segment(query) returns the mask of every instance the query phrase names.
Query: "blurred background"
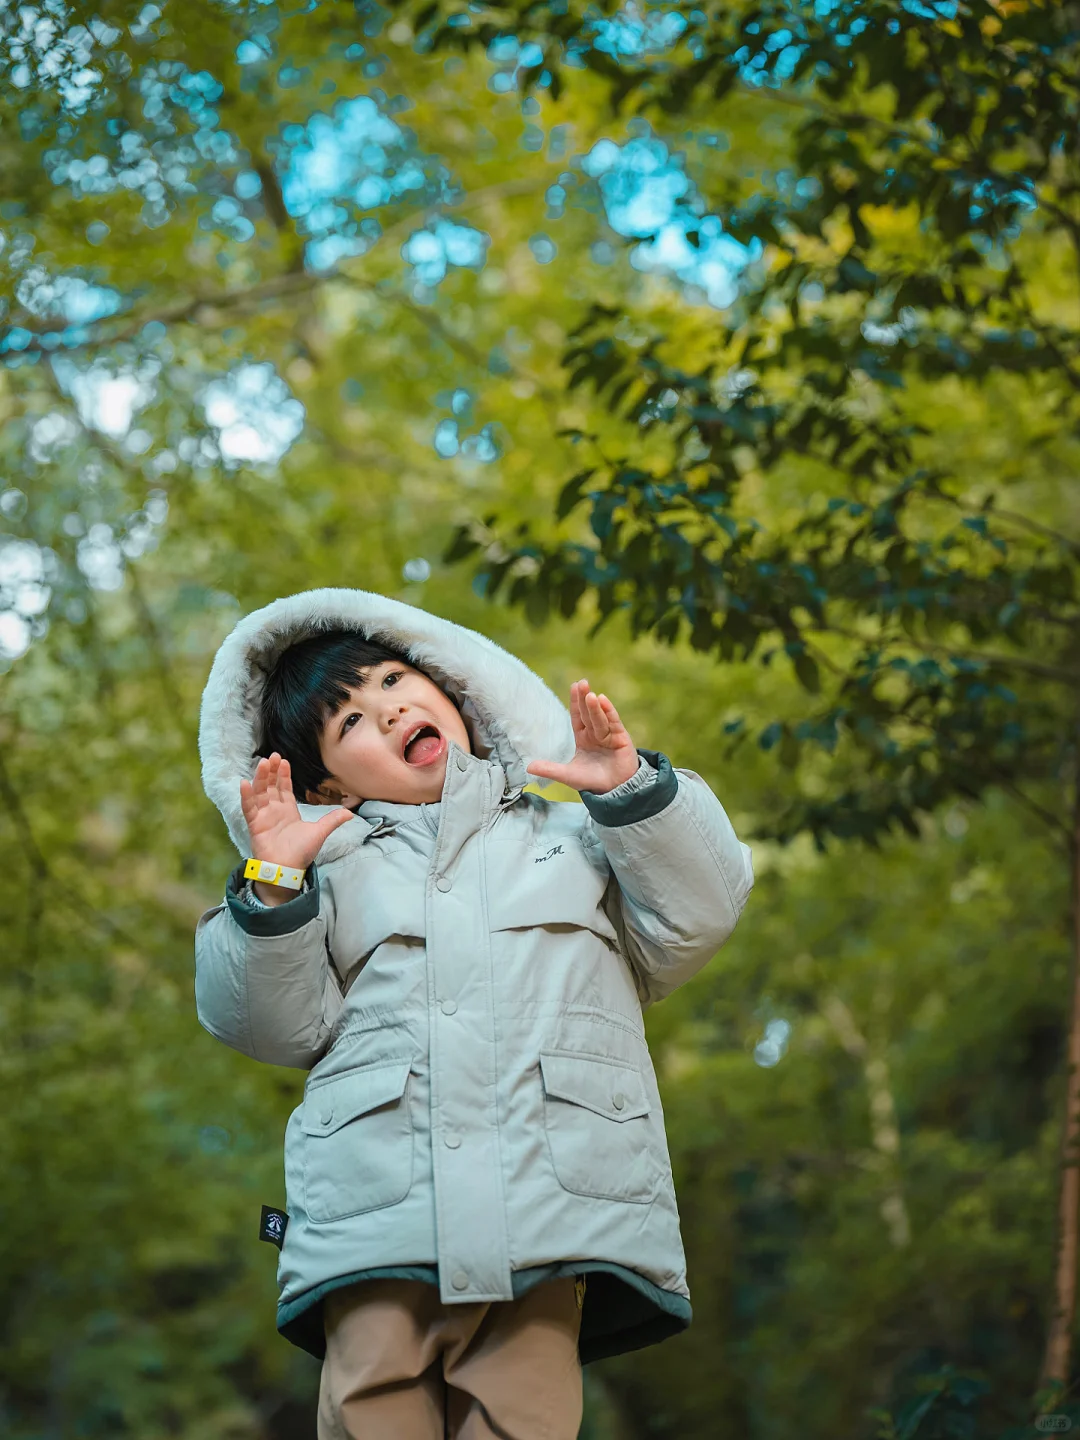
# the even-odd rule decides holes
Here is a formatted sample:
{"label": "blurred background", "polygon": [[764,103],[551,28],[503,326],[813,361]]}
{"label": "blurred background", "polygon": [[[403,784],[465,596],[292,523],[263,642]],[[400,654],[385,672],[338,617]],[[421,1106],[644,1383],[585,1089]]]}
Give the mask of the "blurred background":
{"label": "blurred background", "polygon": [[1080,1118],[1076,945],[1080,344],[1080,6],[1021,0],[771,0],[662,7],[563,0],[414,4],[356,0],[33,0],[0,8],[0,1434],[13,1440],[312,1440],[319,1363],[275,1334],[276,1252],[256,1239],[261,1204],[283,1204],[281,1136],[305,1075],[249,1062],[200,1030],[193,999],[193,928],[236,862],[219,816],[202,794],[196,741],[199,699],[216,648],[240,616],[278,596],[325,584],[373,589],[479,630],[523,658],[562,696],[582,674],[615,700],[634,740],[705,776],[752,847],[758,883],[736,935],[696,980],[645,1016],[665,1108],[696,1319],[677,1340],[587,1368],[583,1440],[892,1440],[1035,1435],[1076,1422],[1077,1165],[1062,1144]]}

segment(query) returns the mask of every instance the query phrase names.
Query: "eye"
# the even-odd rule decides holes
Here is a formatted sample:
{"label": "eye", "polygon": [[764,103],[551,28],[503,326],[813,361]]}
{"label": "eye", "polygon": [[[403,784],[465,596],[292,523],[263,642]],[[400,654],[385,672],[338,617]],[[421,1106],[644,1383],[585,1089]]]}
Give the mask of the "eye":
{"label": "eye", "polygon": [[353,722],[359,719],[359,715],[355,713],[352,713],[347,716],[342,725],[341,730],[342,734],[346,733],[351,727]]}
{"label": "eye", "polygon": [[400,671],[396,671],[388,672],[383,678],[383,685],[386,686],[388,682],[396,682],[397,679],[401,677],[404,672]]}

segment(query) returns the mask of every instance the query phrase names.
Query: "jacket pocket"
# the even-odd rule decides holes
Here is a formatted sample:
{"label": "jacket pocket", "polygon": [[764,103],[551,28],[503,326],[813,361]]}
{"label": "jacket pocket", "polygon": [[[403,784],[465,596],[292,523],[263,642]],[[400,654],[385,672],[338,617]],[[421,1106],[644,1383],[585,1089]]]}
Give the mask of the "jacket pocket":
{"label": "jacket pocket", "polygon": [[309,1086],[302,1108],[304,1206],[310,1219],[317,1223],[337,1220],[402,1201],[412,1186],[414,1146],[409,1087],[410,1059],[366,1065]]}
{"label": "jacket pocket", "polygon": [[636,1066],[588,1055],[545,1051],[539,1055],[544,1092],[544,1121],[552,1163],[560,1184],[569,1192],[595,1198],[647,1203],[656,1197],[662,1172],[651,1142],[648,1099],[642,1074]]}

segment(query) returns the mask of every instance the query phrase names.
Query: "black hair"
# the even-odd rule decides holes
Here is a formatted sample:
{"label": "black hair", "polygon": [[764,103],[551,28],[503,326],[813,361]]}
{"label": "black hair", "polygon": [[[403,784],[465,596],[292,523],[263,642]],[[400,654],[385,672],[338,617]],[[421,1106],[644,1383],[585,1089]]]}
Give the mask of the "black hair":
{"label": "black hair", "polygon": [[338,630],[319,632],[286,648],[276,661],[268,677],[261,703],[260,755],[268,756],[275,750],[290,762],[296,800],[306,802],[308,791],[317,792],[321,784],[332,776],[321,759],[320,736],[328,718],[348,700],[351,689],[365,683],[364,669],[395,660],[418,669],[403,652],[367,638],[358,631]]}

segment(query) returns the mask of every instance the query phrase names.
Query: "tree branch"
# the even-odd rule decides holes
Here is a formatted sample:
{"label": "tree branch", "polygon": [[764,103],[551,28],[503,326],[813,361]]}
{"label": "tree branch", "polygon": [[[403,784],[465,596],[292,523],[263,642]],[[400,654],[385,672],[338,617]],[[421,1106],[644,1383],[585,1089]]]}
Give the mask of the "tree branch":
{"label": "tree branch", "polygon": [[1075,540],[1028,516],[993,505],[987,513],[1053,541],[1069,551],[1075,557],[1080,558],[1080,540]]}
{"label": "tree branch", "polygon": [[134,560],[125,567],[130,586],[133,602],[155,670],[158,676],[166,702],[175,724],[184,711],[184,704],[167,659],[163,637],[147,601]]}
{"label": "tree branch", "polygon": [[302,273],[304,268],[304,242],[286,208],[280,183],[272,163],[266,156],[251,151],[253,169],[261,181],[264,207],[267,215],[283,240],[292,252],[287,269],[288,273]]}
{"label": "tree branch", "polygon": [[[16,830],[19,835],[33,875],[38,882],[51,885],[56,889],[61,904],[83,917],[88,916],[113,936],[137,951],[142,947],[138,941],[92,904],[74,883],[60,880],[53,872],[37,842],[19,795],[12,782],[0,749],[0,796]],[[78,908],[70,902],[72,896],[80,902]]]}
{"label": "tree branch", "polygon": [[[233,290],[208,289],[156,308],[149,308],[131,316],[124,325],[109,330],[107,320],[97,321],[97,332],[78,345],[64,345],[64,353],[108,346],[133,339],[147,323],[177,324],[197,318],[197,312],[204,307],[211,310],[233,309],[312,290],[334,280],[375,288],[375,281],[366,281],[346,268],[364,257],[354,257],[324,271],[312,272],[290,270]],[[462,198],[456,209],[466,211],[493,200],[531,193],[542,184],[546,186],[548,177],[532,177],[495,184],[478,190]],[[379,241],[391,243],[423,222],[430,211],[429,206],[411,212],[382,233]],[[54,353],[41,343],[42,337],[72,328],[70,322],[57,321],[31,330],[33,340],[27,348],[49,354]]]}
{"label": "tree branch", "polygon": [[23,851],[35,876],[40,880],[52,879],[51,874],[43,853],[38,846],[20,798],[12,783],[3,758],[3,750],[0,746],[0,794],[21,840]]}
{"label": "tree branch", "polygon": [[[901,140],[927,152],[935,159],[959,164],[962,157],[951,155],[934,146],[929,140],[889,120],[857,111],[846,111],[830,106],[814,97],[796,95],[789,91],[763,91],[740,80],[740,89],[746,94],[761,98],[765,93],[770,103],[778,103],[813,113],[841,128],[856,129],[863,127],[875,127],[890,138]],[[1039,198],[1040,206],[1070,232],[1075,242],[1080,246],[1080,220],[1042,193]],[[987,173],[1003,180],[1011,178],[987,166]]]}
{"label": "tree branch", "polygon": [[1016,784],[998,771],[992,768],[989,772],[997,777],[996,783],[1046,825],[1068,853],[1072,839],[1069,827],[1050,811],[1042,806]]}
{"label": "tree branch", "polygon": [[1021,657],[967,650],[927,640],[916,640],[906,635],[889,640],[863,634],[831,623],[809,627],[817,632],[834,634],[862,645],[877,644],[907,646],[923,654],[945,656],[1014,670],[1080,689],[1080,674]]}

